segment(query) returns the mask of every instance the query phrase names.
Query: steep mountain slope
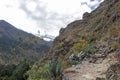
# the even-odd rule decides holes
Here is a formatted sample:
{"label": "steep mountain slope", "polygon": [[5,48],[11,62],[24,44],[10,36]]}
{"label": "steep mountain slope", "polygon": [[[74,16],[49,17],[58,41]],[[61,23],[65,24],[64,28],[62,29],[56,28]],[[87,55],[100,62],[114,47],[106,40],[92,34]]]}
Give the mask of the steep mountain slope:
{"label": "steep mountain slope", "polygon": [[[68,24],[67,28],[64,28],[60,30],[60,35],[55,39],[53,48],[51,49],[49,54],[55,57],[57,58],[55,59],[66,59],[73,53],[79,53],[81,51],[85,50],[88,44],[92,44],[93,46],[98,48],[100,46],[108,47],[115,49],[120,49],[120,30],[120,23],[119,25],[120,19],[120,1],[118,0],[105,0],[98,8],[91,13],[85,13],[83,16],[83,20],[78,20],[73,22],[69,24]],[[80,46],[83,45],[85,46]]]}
{"label": "steep mountain slope", "polygon": [[[74,71],[68,72],[65,75],[66,76],[71,80],[75,79],[78,80],[82,80],[83,78],[86,80],[106,80],[103,78],[99,78],[99,76],[95,76],[98,74],[104,72],[104,78],[106,74],[105,73],[107,69],[109,66],[109,59],[112,62],[114,58],[109,58],[107,58],[107,56],[112,54],[112,57],[114,57],[114,54],[117,53],[117,50],[120,50],[120,0],[104,0],[104,2],[100,4],[100,5],[97,9],[90,13],[85,13],[82,20],[77,20],[67,25],[67,27],[60,30],[60,35],[57,37],[55,39],[52,47],[45,58],[34,65],[30,71],[29,72],[29,76],[28,80],[35,79],[43,79],[47,77],[44,77],[44,71],[48,70],[48,69],[45,68],[46,64],[49,65],[46,63],[52,60],[53,61],[58,61],[59,65],[60,63],[63,71],[72,65],[80,64],[76,66],[80,66],[77,68],[73,67],[74,70],[79,72],[74,74]],[[52,66],[49,66],[49,69],[54,69],[52,70],[54,71],[50,70],[49,71],[54,74],[55,68],[54,68],[56,65]],[[91,75],[93,71],[93,73],[94,79],[85,79],[84,77],[90,78],[92,76],[86,74],[90,72]],[[58,77],[60,79],[57,79],[52,76],[52,79],[49,80],[62,80]],[[85,74],[82,79],[80,77],[79,79],[77,78],[83,75],[82,73],[84,73]],[[48,78],[51,78],[51,76],[48,76]],[[63,78],[64,78],[64,73],[62,77]],[[85,63],[81,63],[84,62],[85,60]],[[111,76],[114,76],[114,72],[113,75]],[[73,74],[70,73],[73,72]],[[56,75],[58,74],[56,73],[55,73]],[[107,75],[110,76],[110,75],[112,74]]]}
{"label": "steep mountain slope", "polygon": [[49,48],[51,44],[51,42],[48,42],[41,39],[29,33],[27,33],[14,27],[14,26],[3,20],[0,20],[0,63],[17,63],[22,60],[25,59],[32,61],[36,61],[37,60],[41,57],[42,57],[43,54],[46,53],[46,52]]}

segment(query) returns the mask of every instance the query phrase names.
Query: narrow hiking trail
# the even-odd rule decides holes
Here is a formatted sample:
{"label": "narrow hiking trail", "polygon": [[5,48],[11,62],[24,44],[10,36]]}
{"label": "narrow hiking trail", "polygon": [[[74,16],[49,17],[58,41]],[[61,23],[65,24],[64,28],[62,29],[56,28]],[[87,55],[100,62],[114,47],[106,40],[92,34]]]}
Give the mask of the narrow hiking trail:
{"label": "narrow hiking trail", "polygon": [[111,65],[113,60],[112,59],[114,58],[110,58],[114,56],[110,55],[110,56],[105,58],[105,59],[98,63],[89,63],[89,61],[84,61],[80,64],[77,65],[64,70],[64,72],[63,72],[65,80],[96,80],[97,77],[101,78],[105,78],[106,74],[105,76],[107,70],[110,65],[110,63]]}

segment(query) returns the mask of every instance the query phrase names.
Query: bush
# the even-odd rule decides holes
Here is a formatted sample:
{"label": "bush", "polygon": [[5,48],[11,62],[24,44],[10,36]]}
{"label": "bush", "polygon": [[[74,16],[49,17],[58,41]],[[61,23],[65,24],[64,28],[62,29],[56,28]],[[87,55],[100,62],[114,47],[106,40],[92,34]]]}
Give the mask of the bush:
{"label": "bush", "polygon": [[44,63],[34,64],[31,70],[26,73],[29,75],[28,80],[57,80],[59,78],[60,79],[61,72],[61,68],[59,64],[57,63],[59,62],[54,61],[50,61],[46,64]]}
{"label": "bush", "polygon": [[24,74],[30,69],[30,65],[32,65],[32,63],[26,60],[24,60],[22,61],[18,64],[17,65],[15,64],[3,64],[5,65],[1,64],[0,65],[0,80],[26,80],[28,76]]}
{"label": "bush", "polygon": [[54,79],[55,80],[56,78],[60,78],[61,72],[61,68],[57,61],[52,61],[48,62],[48,64],[46,66],[46,72],[45,72],[47,77],[50,78]]}
{"label": "bush", "polygon": [[9,78],[13,73],[13,72],[16,68],[17,66],[13,64],[9,64],[5,65],[0,64],[0,80],[11,80]]}
{"label": "bush", "polygon": [[45,72],[46,68],[45,64],[40,63],[42,64],[38,65],[34,64],[31,70],[30,69],[27,73],[29,76],[28,80],[44,80],[45,76]]}
{"label": "bush", "polygon": [[28,76],[24,74],[30,69],[30,66],[32,63],[26,60],[22,60],[24,61],[21,61],[13,72],[13,73],[10,77],[9,79],[12,80],[25,80],[29,77]]}
{"label": "bush", "polygon": [[79,40],[81,41],[76,42],[71,49],[74,53],[78,53],[84,50],[86,47],[88,43],[88,42],[84,40]]}
{"label": "bush", "polygon": [[87,46],[83,51],[86,55],[88,55],[96,52],[97,50],[93,45],[89,44]]}

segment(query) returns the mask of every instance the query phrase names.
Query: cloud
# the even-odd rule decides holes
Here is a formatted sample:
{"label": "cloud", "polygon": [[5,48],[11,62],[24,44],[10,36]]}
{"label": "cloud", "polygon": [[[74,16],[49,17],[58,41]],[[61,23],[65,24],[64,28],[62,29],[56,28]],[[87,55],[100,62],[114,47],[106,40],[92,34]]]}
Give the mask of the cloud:
{"label": "cloud", "polygon": [[[3,4],[4,5],[7,7],[5,8],[7,11],[6,13],[9,13],[11,14],[6,14],[8,17],[8,18],[5,17],[5,15],[2,18],[8,19],[8,20],[12,22],[12,23],[17,25],[19,22],[19,28],[32,33],[37,33],[37,30],[40,30],[41,34],[45,34],[45,33],[53,36],[57,36],[59,33],[60,28],[68,26],[67,25],[67,24],[77,19],[82,19],[82,14],[83,16],[84,12],[90,12],[96,8],[102,0],[49,0],[51,1],[47,0],[15,0],[11,2],[9,1],[11,0],[5,0]],[[9,9],[11,10],[8,12],[8,8]],[[9,16],[11,15],[11,17],[10,18]],[[1,2],[0,4],[1,6]]]}
{"label": "cloud", "polygon": [[81,1],[81,5],[86,5],[90,8],[92,9],[90,10],[93,10],[97,8],[101,2],[105,1],[103,0],[86,0],[82,2]]}
{"label": "cloud", "polygon": [[26,12],[23,10],[19,8],[20,4],[19,2],[21,1],[18,0],[2,0],[2,2],[0,4],[0,19],[3,19],[7,21],[16,27],[25,31],[35,33],[37,31],[36,29],[37,23],[36,25],[35,21],[33,21],[26,17]]}
{"label": "cloud", "polygon": [[[52,35],[53,36],[57,36],[59,33],[59,29],[63,27],[66,27],[66,25],[76,19],[80,19],[82,18],[82,14],[87,11],[90,12],[91,10],[90,8],[84,5],[85,6],[81,7],[80,6],[80,1],[79,4],[76,6],[72,7],[70,7],[74,5],[73,2],[73,0],[72,1],[72,2],[69,1],[68,3],[68,0],[66,0],[66,3],[65,1],[61,1],[51,0],[50,4],[49,1],[45,0],[47,1],[43,1],[39,0],[41,1],[35,0],[37,1],[30,0],[28,1],[22,1],[20,8],[25,11],[28,17],[36,21],[36,23],[38,26],[38,27],[42,33],[45,32],[48,34]],[[30,10],[29,5],[33,6],[33,8],[32,6]],[[87,9],[83,9],[83,7],[86,8]],[[35,2],[36,4],[36,5],[34,4]],[[62,3],[65,2],[64,4]]]}

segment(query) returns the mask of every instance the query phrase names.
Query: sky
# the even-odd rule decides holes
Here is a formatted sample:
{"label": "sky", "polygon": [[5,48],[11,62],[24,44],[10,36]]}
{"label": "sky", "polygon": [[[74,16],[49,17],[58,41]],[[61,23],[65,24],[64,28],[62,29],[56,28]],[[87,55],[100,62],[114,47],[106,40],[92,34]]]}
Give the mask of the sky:
{"label": "sky", "polygon": [[39,29],[41,35],[45,35],[45,34],[53,36],[58,36],[60,28],[65,28],[67,25],[68,24],[73,21],[76,20],[82,19],[82,15],[86,12],[90,12],[89,13],[93,10],[98,7],[101,2],[103,2],[103,0],[2,0],[0,3],[0,20],[5,20],[13,25],[18,28],[28,32],[30,33],[37,34]]}

